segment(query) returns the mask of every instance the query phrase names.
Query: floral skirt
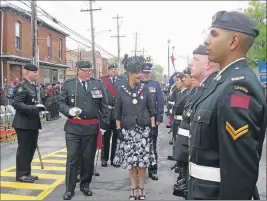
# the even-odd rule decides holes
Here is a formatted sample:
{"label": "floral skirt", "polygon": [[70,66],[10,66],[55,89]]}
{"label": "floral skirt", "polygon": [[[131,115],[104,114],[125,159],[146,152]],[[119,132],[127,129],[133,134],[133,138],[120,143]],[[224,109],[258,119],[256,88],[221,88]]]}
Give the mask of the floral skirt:
{"label": "floral skirt", "polygon": [[141,168],[148,168],[146,167],[152,166],[156,164],[156,159],[155,157],[151,139],[149,138],[150,128],[148,127],[144,128],[144,129],[138,126],[131,130],[128,130],[122,129],[122,133],[124,137],[124,141],[122,141],[118,140],[117,149],[116,148],[115,156],[113,162],[114,164],[119,165],[124,169]]}

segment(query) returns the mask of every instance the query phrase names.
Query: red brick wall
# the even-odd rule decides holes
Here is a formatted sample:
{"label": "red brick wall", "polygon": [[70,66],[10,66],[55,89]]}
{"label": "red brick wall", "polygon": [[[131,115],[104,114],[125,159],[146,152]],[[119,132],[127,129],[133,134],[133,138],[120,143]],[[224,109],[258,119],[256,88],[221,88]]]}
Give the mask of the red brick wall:
{"label": "red brick wall", "polygon": [[10,67],[10,71],[9,82],[16,82],[16,84],[20,83],[22,79],[22,69],[21,65],[12,65],[11,63]]}

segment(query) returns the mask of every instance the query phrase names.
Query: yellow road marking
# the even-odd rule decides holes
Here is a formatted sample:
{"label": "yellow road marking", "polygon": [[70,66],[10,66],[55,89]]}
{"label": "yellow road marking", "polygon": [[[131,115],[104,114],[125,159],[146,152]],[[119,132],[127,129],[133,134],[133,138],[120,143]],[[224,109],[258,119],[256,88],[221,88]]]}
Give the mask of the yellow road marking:
{"label": "yellow road marking", "polygon": [[[42,158],[57,157],[58,159],[62,158],[62,160],[43,160],[44,164],[44,169],[43,169],[38,165],[34,165],[32,166],[32,170],[39,170],[42,172],[40,173],[36,173],[32,172],[32,174],[38,176],[40,180],[41,179],[51,179],[55,181],[51,184],[44,184],[28,183],[16,182],[4,181],[0,181],[0,186],[3,187],[17,189],[23,189],[42,190],[42,191],[39,195],[35,196],[22,195],[14,194],[3,193],[2,195],[0,192],[0,200],[42,200],[48,195],[58,186],[65,181],[65,174],[66,168],[65,166],[57,167],[56,164],[66,164],[66,155],[59,153],[66,153],[68,149],[64,148],[57,151],[42,156]],[[13,171],[17,168],[14,166],[3,170],[1,170],[0,175],[3,177],[11,177],[15,178],[16,174],[17,173]],[[60,173],[54,174],[50,174],[46,171],[61,171]],[[34,158],[33,162],[40,162],[38,158]],[[47,163],[55,163],[51,165],[53,166],[48,166]]]}
{"label": "yellow road marking", "polygon": [[[38,173],[33,175],[38,176],[39,179],[53,179],[51,180],[64,179],[65,177],[65,175],[61,175],[47,174],[40,174]],[[16,177],[16,173],[14,172],[2,172],[1,175],[1,177]]]}
{"label": "yellow road marking", "polygon": [[50,185],[41,184],[29,183],[15,182],[1,181],[1,187],[12,188],[18,188],[27,189],[40,190],[44,190],[50,187]]}
{"label": "yellow road marking", "polygon": [[36,196],[26,196],[22,195],[8,194],[2,194],[1,192],[0,196],[0,200],[36,200]]}
{"label": "yellow road marking", "polygon": [[44,170],[59,171],[65,171],[66,169],[66,167],[62,167],[52,166],[45,166],[44,164],[44,169],[40,169],[42,168],[39,166],[32,166],[32,170]]}
{"label": "yellow road marking", "polygon": [[[58,158],[56,157],[61,158],[67,158],[67,155],[55,154],[48,157],[55,157]],[[47,157],[46,156],[46,158],[47,158]]]}
{"label": "yellow road marking", "polygon": [[[62,164],[66,164],[66,160],[42,160],[45,166],[45,163],[49,163]],[[31,162],[40,162],[39,159],[35,159]]]}

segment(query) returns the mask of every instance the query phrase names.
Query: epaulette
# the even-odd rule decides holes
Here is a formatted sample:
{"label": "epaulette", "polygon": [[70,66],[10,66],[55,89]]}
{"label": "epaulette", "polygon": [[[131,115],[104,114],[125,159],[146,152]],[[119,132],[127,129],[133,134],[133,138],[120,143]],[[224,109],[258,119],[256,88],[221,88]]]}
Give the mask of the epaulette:
{"label": "epaulette", "polygon": [[101,81],[101,79],[93,78],[90,79],[97,81]]}

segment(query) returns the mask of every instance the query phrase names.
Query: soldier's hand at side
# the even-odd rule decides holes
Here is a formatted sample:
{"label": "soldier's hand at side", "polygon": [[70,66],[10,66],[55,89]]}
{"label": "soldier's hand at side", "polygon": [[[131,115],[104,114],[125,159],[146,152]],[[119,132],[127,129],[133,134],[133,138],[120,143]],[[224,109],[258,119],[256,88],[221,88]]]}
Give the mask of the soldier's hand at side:
{"label": "soldier's hand at side", "polygon": [[81,114],[82,110],[81,109],[77,107],[74,107],[69,110],[69,115],[75,117],[77,115]]}
{"label": "soldier's hand at side", "polygon": [[106,131],[107,130],[101,129],[100,129],[100,130],[102,134],[103,136]]}

